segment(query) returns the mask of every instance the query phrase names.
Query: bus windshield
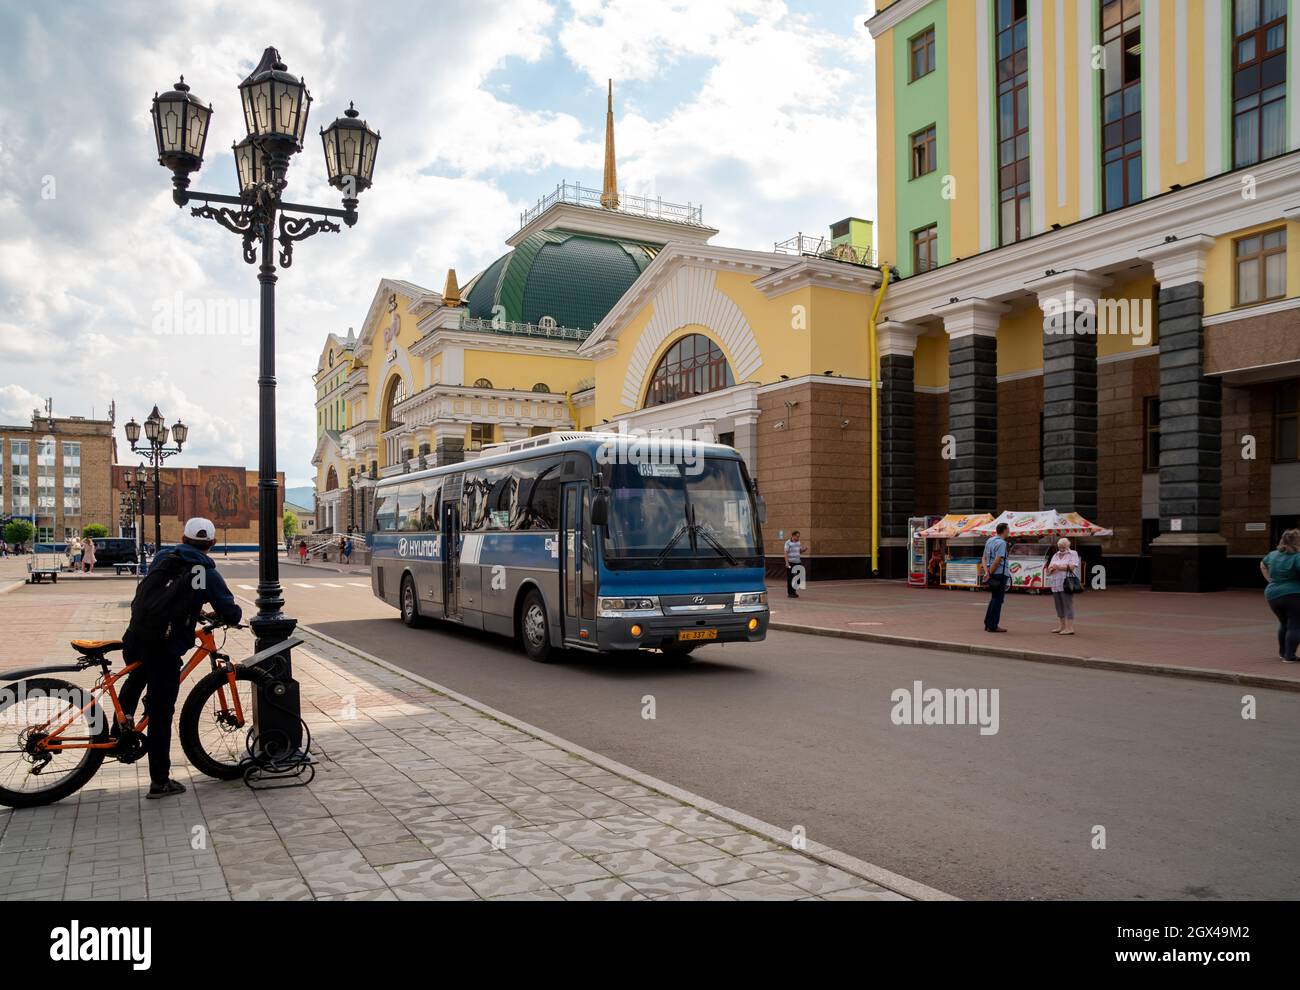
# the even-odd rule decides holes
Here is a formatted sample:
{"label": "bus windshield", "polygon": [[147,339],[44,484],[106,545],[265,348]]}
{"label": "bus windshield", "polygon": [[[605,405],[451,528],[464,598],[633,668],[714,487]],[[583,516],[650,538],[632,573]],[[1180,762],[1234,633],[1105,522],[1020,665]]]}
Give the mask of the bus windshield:
{"label": "bus windshield", "polygon": [[761,541],[754,516],[752,499],[741,462],[730,458],[702,458],[690,464],[654,463],[622,463],[610,467],[609,514],[604,546],[606,563],[612,566],[761,566]]}

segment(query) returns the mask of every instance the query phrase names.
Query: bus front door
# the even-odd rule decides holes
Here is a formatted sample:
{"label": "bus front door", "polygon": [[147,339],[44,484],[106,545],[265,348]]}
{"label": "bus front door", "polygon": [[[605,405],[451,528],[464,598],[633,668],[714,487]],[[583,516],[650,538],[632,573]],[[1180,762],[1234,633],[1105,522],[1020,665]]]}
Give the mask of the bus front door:
{"label": "bus front door", "polygon": [[566,484],[563,491],[563,531],[561,535],[563,589],[562,628],[565,643],[596,646],[596,572],[593,534],[590,519],[591,490],[586,482]]}
{"label": "bus front door", "polygon": [[442,591],[445,617],[452,619],[461,619],[461,611],[459,590],[460,586],[460,523],[458,502],[445,502],[443,509],[442,540]]}

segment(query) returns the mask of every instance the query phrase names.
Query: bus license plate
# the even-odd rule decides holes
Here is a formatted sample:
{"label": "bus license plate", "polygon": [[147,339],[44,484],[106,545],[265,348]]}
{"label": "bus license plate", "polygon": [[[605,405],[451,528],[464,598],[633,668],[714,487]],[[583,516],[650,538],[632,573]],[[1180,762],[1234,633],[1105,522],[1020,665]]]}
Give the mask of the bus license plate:
{"label": "bus license plate", "polygon": [[698,630],[687,630],[679,631],[678,638],[679,641],[688,641],[715,640],[717,637],[717,629],[700,629]]}

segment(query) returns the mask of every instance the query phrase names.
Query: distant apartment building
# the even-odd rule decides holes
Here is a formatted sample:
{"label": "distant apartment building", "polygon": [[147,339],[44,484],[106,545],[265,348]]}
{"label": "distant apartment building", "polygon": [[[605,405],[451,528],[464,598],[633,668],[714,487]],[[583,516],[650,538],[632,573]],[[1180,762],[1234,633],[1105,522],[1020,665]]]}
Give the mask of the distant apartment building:
{"label": "distant apartment building", "polygon": [[87,524],[102,524],[112,533],[117,520],[112,495],[112,466],[116,452],[112,419],[102,420],[77,416],[55,417],[36,409],[29,424],[0,426],[0,519],[19,518],[33,522],[37,543],[61,543],[73,536],[79,536]]}

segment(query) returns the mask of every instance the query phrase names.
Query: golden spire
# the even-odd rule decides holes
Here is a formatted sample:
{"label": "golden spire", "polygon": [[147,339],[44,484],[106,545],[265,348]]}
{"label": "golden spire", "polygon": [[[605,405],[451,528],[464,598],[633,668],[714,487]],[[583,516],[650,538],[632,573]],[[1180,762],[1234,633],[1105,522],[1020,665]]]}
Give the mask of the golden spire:
{"label": "golden spire", "polygon": [[609,83],[606,126],[604,174],[602,191],[600,202],[602,207],[613,209],[619,208],[615,154],[614,133],[614,122],[612,98],[612,78]]}
{"label": "golden spire", "polygon": [[443,300],[443,305],[449,307],[455,307],[461,305],[461,297],[456,274],[454,268],[448,270],[445,285],[442,296]]}

